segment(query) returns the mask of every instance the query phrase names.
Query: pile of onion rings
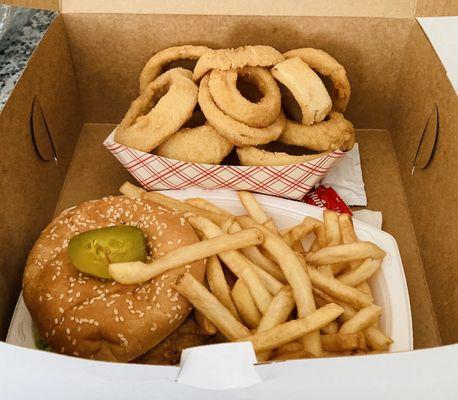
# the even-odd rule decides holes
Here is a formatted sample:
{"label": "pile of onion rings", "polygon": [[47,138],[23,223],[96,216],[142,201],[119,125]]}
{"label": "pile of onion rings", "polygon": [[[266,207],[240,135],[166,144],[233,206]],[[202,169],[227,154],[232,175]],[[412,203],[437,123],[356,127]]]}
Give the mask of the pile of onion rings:
{"label": "pile of onion rings", "polygon": [[[230,49],[210,49],[205,46],[186,45],[164,49],[152,56],[145,65],[140,76],[140,95],[131,105],[116,131],[115,140],[119,143],[138,150],[191,163],[221,164],[234,148],[241,165],[267,166],[302,163],[339,149],[345,151],[351,150],[355,142],[355,132],[352,124],[342,116],[349,102],[351,91],[345,68],[331,56],[322,50],[310,48],[295,49],[282,54],[270,46],[256,45]],[[257,146],[277,143],[286,148],[294,147],[294,152],[272,151]],[[180,60],[192,60],[196,63],[192,72],[183,68],[170,68]],[[199,107],[204,118],[198,126],[191,126],[195,112]],[[332,94],[328,92],[320,76],[328,77],[332,84]]]}

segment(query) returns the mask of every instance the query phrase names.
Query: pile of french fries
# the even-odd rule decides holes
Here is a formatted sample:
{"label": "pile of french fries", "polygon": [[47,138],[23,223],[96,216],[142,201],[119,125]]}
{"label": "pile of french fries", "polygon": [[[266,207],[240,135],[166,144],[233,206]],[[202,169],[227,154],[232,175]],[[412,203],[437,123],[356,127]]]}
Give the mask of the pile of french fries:
{"label": "pile of french fries", "polygon": [[[145,198],[167,208],[181,211],[202,240],[198,243],[178,248],[147,264],[140,262],[110,264],[109,271],[115,280],[124,284],[140,283],[154,278],[169,270],[186,265],[197,260],[206,259],[206,282],[200,283],[190,273],[185,273],[176,280],[175,289],[195,307],[195,319],[208,334],[219,332],[230,341],[251,341],[259,362],[304,358],[365,354],[387,351],[392,341],[377,325],[383,309],[374,303],[368,279],[380,268],[385,252],[373,243],[357,239],[350,215],[323,210],[323,222],[307,215],[300,224],[279,232],[274,222],[264,211],[250,192],[238,192],[239,198],[248,215],[236,216],[201,198],[188,199],[183,202],[156,192],[147,192],[127,182],[119,190],[125,195]],[[315,235],[310,250],[303,249],[302,240],[309,235]],[[238,278],[232,286],[226,279],[225,268]]]}

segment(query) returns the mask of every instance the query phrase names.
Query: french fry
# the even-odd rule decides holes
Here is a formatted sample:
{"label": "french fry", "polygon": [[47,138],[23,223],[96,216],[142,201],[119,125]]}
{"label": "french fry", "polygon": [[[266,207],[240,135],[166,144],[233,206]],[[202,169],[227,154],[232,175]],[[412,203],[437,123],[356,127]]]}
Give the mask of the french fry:
{"label": "french fry", "polygon": [[[328,210],[323,211],[323,216],[326,234],[326,238],[327,246],[336,246],[342,244],[342,239],[339,222],[339,214],[336,212]],[[332,265],[333,274],[338,275],[350,265],[344,262],[340,262]]]}
{"label": "french fry", "polygon": [[216,213],[230,217],[232,217],[232,214],[226,210],[225,210],[202,198],[189,198],[184,201],[184,203],[185,203],[198,208],[214,213]]}
{"label": "french fry", "polygon": [[[358,241],[352,222],[351,215],[343,213],[339,215],[339,222],[342,238],[342,242],[345,244],[353,243]],[[353,269],[357,268],[362,262],[361,260],[356,260],[358,261],[353,261],[349,263],[350,268]]]}
{"label": "french fry", "polygon": [[342,238],[340,230],[339,221],[339,213],[329,210],[323,210],[323,217],[326,235],[327,246],[336,246],[342,244]]}
{"label": "french fry", "polygon": [[272,355],[275,357],[283,353],[287,353],[295,351],[303,351],[303,344],[300,340],[296,340],[285,344],[278,347],[274,350]]}
{"label": "french fry", "polygon": [[202,216],[210,220],[216,224],[220,226],[228,220],[231,220],[233,218],[218,213],[212,212],[202,209],[172,198],[160,193],[156,192],[146,192],[142,194],[142,198],[152,201],[166,208],[171,209],[175,209],[184,213],[188,212],[192,213],[196,215]]}
{"label": "french fry", "polygon": [[283,361],[297,359],[312,358],[316,358],[314,355],[302,349],[298,350],[287,352],[282,353],[277,355],[270,360],[272,361]]}
{"label": "french fry", "polygon": [[137,198],[141,198],[142,194],[146,192],[144,189],[134,185],[129,182],[125,181],[127,182],[123,183],[119,189],[120,193],[121,193],[128,196],[128,197]]}
{"label": "french fry", "polygon": [[358,355],[371,355],[382,354],[386,353],[386,351],[380,350],[373,350],[369,351],[365,350],[356,350],[351,354]]}
{"label": "french fry", "polygon": [[[264,241],[261,246],[270,252],[281,268],[286,279],[293,290],[293,294],[298,310],[298,316],[301,318],[306,316],[313,312],[316,308],[312,290],[312,286],[308,275],[295,253],[282,239],[279,235],[274,234],[266,228],[247,217],[238,217],[237,220],[243,228],[254,227],[258,227],[264,234]],[[319,340],[319,331],[313,333],[304,339],[304,349],[317,356],[321,353],[321,344]]]}
{"label": "french fry", "polygon": [[285,232],[282,236],[283,240],[289,245],[292,246],[295,242],[299,241],[304,238],[309,234],[314,232],[319,241],[322,241],[324,245],[326,245],[324,241],[326,240],[324,226],[322,222],[312,217],[307,216],[303,219],[301,223],[293,227]]}
{"label": "french fry", "polygon": [[365,281],[355,286],[358,290],[359,290],[363,292],[368,294],[368,295],[372,296],[372,291],[370,286],[367,281]]}
{"label": "french fry", "polygon": [[337,276],[339,275],[349,267],[349,263],[342,262],[344,263],[336,263],[331,265],[332,271],[333,271],[333,275]]}
{"label": "french fry", "polygon": [[313,285],[334,297],[347,303],[358,309],[366,307],[372,304],[374,298],[350,286],[344,284],[337,279],[324,275],[312,267],[306,266],[309,275]]}
{"label": "french fry", "polygon": [[326,239],[324,226],[322,222],[312,217],[305,217],[303,221],[299,224],[290,229],[283,233],[282,236],[286,243],[290,245],[294,251],[298,252],[303,253],[304,251],[301,240],[309,234],[309,233],[314,232],[316,236],[316,240],[324,246],[326,245]]}
{"label": "french fry", "polygon": [[371,349],[381,351],[386,351],[393,342],[393,340],[386,335],[377,328],[373,326],[371,326],[365,330],[364,333],[367,344]]}
{"label": "french fry", "polygon": [[[375,350],[385,351],[388,349],[389,345],[393,343],[392,339],[386,335],[375,326],[371,326],[365,330],[364,333],[367,345],[371,348]],[[357,311],[347,304],[338,300],[333,298],[326,293],[320,290],[321,289],[314,288],[314,292],[316,295],[317,306],[323,306],[329,303],[336,303],[343,307],[344,311],[340,318],[344,321],[348,321],[356,315]]]}
{"label": "french fry", "polygon": [[314,253],[315,252],[321,248],[326,247],[326,245],[322,246],[320,244],[317,237],[316,237],[312,243],[310,248],[309,251],[310,252]]}
{"label": "french fry", "polygon": [[[356,286],[355,287],[359,290],[373,297],[372,291],[370,286],[367,281],[363,281],[365,282],[362,282]],[[376,320],[373,324],[374,328],[378,328],[378,320]]]}
{"label": "french fry", "polygon": [[[272,298],[272,296],[253,268],[253,264],[245,257],[240,253],[236,251],[223,251],[218,253],[219,257],[224,263],[238,278],[242,278],[247,286],[255,302],[258,309],[264,314]],[[189,216],[188,220],[193,227],[202,231],[206,237],[216,239],[224,232],[215,224],[203,217],[197,217]],[[236,235],[246,231],[244,230],[231,235]]]}
{"label": "french fry", "polygon": [[263,235],[258,229],[250,229],[232,234],[226,234],[207,240],[173,249],[163,256],[149,263],[144,263],[140,261],[133,262],[115,263],[109,265],[109,272],[113,279],[122,284],[130,284],[141,283],[156,277],[172,269],[183,266],[202,259],[227,251],[232,251],[244,247],[259,244],[263,241]]}
{"label": "french fry", "polygon": [[216,334],[217,330],[216,326],[201,312],[197,309],[194,309],[194,317],[197,323],[201,328],[202,332],[208,335],[212,335]]}
{"label": "french fry", "polygon": [[367,346],[366,345],[364,334],[361,332],[350,334],[345,334],[339,333],[323,335],[320,337],[323,348],[323,350],[328,351],[338,352],[350,350],[363,349]]}
{"label": "french fry", "polygon": [[233,341],[239,340],[251,335],[250,330],[236,319],[227,308],[225,308],[211,292],[200,283],[189,273],[186,273],[177,278],[174,286],[177,291],[189,301],[192,305],[206,316],[228,340]]}
{"label": "french fry", "polygon": [[274,233],[278,234],[278,231],[272,218],[269,218],[263,225],[268,229]]}
{"label": "french fry", "polygon": [[349,244],[345,244],[323,248],[313,253],[309,253],[306,257],[307,262],[317,265],[343,263],[358,260],[364,260],[368,258],[378,259],[382,259],[385,257],[386,253],[376,245],[374,243],[366,241],[361,241]]}
{"label": "french fry", "polygon": [[351,216],[350,214],[343,213],[339,215],[339,219],[338,223],[339,223],[342,240],[343,245],[344,244],[348,244],[353,243],[358,241],[353,225],[352,221]]}
{"label": "french fry", "polygon": [[329,351],[323,351],[323,357],[330,358],[339,357],[343,357],[352,355],[352,351],[333,352]]}
{"label": "french fry", "polygon": [[321,307],[327,304],[331,303],[335,303],[339,305],[344,309],[344,313],[339,318],[345,321],[353,317],[357,312],[352,306],[345,302],[329,295],[325,292],[315,287],[314,286],[313,290],[315,297],[317,306]]}
{"label": "french fry", "polygon": [[251,341],[254,349],[256,353],[276,348],[282,345],[303,337],[312,332],[319,332],[320,329],[328,324],[342,314],[343,308],[335,304],[328,304],[313,312],[306,317],[286,322],[266,331],[260,332],[242,339],[244,341]]}
{"label": "french fry", "polygon": [[295,241],[291,246],[292,250],[296,251],[294,252],[305,253],[305,249],[304,249],[301,241]]}
{"label": "french fry", "polygon": [[259,224],[263,224],[267,222],[269,218],[264,211],[255,198],[252,193],[245,191],[239,191],[237,193],[240,201],[252,219]]}
{"label": "french fry", "polygon": [[235,318],[240,319],[238,314],[237,309],[232,299],[229,286],[225,278],[224,274],[223,269],[217,256],[212,256],[207,259],[206,271],[206,275],[208,283],[210,290],[215,297],[232,313]]}
{"label": "french fry", "polygon": [[[283,274],[283,273],[278,265],[259,251],[258,247],[254,246],[250,246],[241,250],[241,253],[246,257],[252,262],[283,283],[287,283]],[[228,229],[228,233],[234,233],[243,229],[240,226],[237,221],[234,221]]]}
{"label": "french fry", "polygon": [[[293,294],[290,286],[284,286],[275,296],[269,306],[268,310],[259,323],[257,332],[263,332],[283,323],[287,320],[295,305]],[[258,362],[268,361],[271,351],[267,350],[257,354]]]}
{"label": "french fry", "polygon": [[334,321],[327,326],[321,329],[321,332],[324,334],[332,334],[337,333],[339,329],[338,324]]}
{"label": "french fry", "polygon": [[318,271],[324,275],[333,278],[334,276],[334,275],[332,267],[329,265],[320,265],[322,266],[317,266],[317,271]]}
{"label": "french fry", "polygon": [[252,263],[252,267],[258,276],[264,284],[269,292],[273,295],[276,295],[284,286],[284,284],[276,279],[271,275],[257,265]]}
{"label": "french fry", "polygon": [[355,269],[349,271],[339,276],[337,279],[346,285],[355,287],[368,279],[376,272],[377,272],[381,265],[381,259],[375,260],[368,257],[361,265]]}
{"label": "french fry", "polygon": [[382,309],[378,305],[373,304],[360,310],[354,315],[354,317],[345,322],[340,328],[339,332],[343,334],[349,334],[364,331],[369,327],[380,317]]}
{"label": "french fry", "polygon": [[246,325],[251,329],[255,329],[258,325],[260,321],[262,316],[258,310],[254,301],[246,285],[242,279],[238,279],[233,287],[231,292],[233,300],[235,304],[239,314]]}

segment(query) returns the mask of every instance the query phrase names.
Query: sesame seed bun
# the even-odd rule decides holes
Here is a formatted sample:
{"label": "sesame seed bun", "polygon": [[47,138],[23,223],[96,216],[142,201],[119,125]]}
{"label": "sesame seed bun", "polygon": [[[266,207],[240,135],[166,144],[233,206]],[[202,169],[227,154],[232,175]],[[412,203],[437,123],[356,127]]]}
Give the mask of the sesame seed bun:
{"label": "sesame seed bun", "polygon": [[139,227],[145,234],[149,256],[158,257],[175,248],[197,242],[198,238],[192,228],[179,212],[166,209],[152,202],[120,196],[90,201],[65,211],[51,222],[42,233],[32,249],[26,264],[23,280],[23,290],[24,300],[41,335],[55,351],[64,354],[100,360],[128,362],[143,354],[161,341],[183,322],[191,310],[190,304],[172,288],[171,284],[179,274],[188,270],[200,281],[204,279],[205,266],[203,261],[170,271],[150,281],[136,285],[122,285],[112,280],[100,279],[80,272],[71,263],[68,253],[68,242],[73,236],[86,231],[104,227],[125,224]]}

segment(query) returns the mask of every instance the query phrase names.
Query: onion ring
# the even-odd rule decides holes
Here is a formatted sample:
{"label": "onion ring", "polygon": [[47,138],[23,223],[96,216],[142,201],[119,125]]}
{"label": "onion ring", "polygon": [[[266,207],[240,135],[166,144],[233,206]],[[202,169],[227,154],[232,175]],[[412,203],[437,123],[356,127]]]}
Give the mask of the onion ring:
{"label": "onion ring", "polygon": [[[280,91],[274,79],[270,73],[261,67],[252,67],[248,66],[237,70],[230,70],[226,71],[212,70],[210,74],[209,83],[210,92],[217,107],[227,115],[238,121],[253,127],[265,127],[271,124],[278,116],[281,110],[281,98]],[[236,85],[238,76],[248,77],[253,82],[264,96],[256,103],[250,101],[241,94]]]}
{"label": "onion ring", "polygon": [[304,62],[298,58],[291,58],[275,65],[271,70],[272,75],[285,86],[290,90],[301,109],[302,113],[302,123],[308,125],[322,121],[330,111],[332,107],[332,101],[323,83],[317,74]]}
{"label": "onion ring", "polygon": [[313,69],[322,75],[328,77],[333,83],[335,92],[332,97],[333,99],[333,110],[342,113],[345,111],[349,101],[351,91],[345,68],[335,59],[327,53],[322,50],[311,48],[303,48],[289,51],[284,54],[285,58],[297,57],[309,65]]}
{"label": "onion ring", "polygon": [[186,46],[171,47],[158,52],[147,61],[140,75],[139,81],[140,85],[140,93],[142,93],[150,83],[160,75],[164,66],[173,61],[181,59],[199,59],[209,48],[201,46],[184,45]]}
{"label": "onion ring", "polygon": [[[197,101],[198,88],[191,78],[191,72],[181,68],[175,68],[164,73],[154,80],[137,99],[133,101],[127,113],[121,122],[115,134],[115,141],[126,146],[145,152],[149,152],[177,131],[191,116]],[[151,109],[151,105],[159,98],[157,102]]]}
{"label": "onion ring", "polygon": [[281,112],[277,119],[270,125],[264,128],[254,128],[235,120],[221,111],[214,102],[209,87],[209,76],[207,73],[200,83],[198,97],[198,101],[201,109],[211,126],[215,128],[219,134],[223,136],[235,145],[242,146],[261,144],[265,144],[277,139],[283,131],[286,119]]}
{"label": "onion ring", "polygon": [[194,128],[183,128],[177,132],[155,149],[154,153],[160,156],[192,163],[216,164],[217,165],[230,153],[233,147],[232,143],[222,136],[209,124],[205,124]]}
{"label": "onion ring", "polygon": [[265,67],[274,65],[284,60],[283,55],[275,49],[269,46],[259,45],[247,46],[232,49],[227,49],[209,50],[200,57],[195,66],[192,78],[196,81],[203,77],[209,71],[214,69],[223,70],[236,69],[248,66],[256,66]]}
{"label": "onion ring", "polygon": [[344,150],[350,150],[353,146],[355,142],[355,131],[351,122],[345,119],[342,114],[335,112],[331,112],[328,119],[318,124],[310,126],[302,125],[287,119],[285,131],[278,140],[284,144],[300,146],[316,151],[331,151],[339,149]]}
{"label": "onion ring", "polygon": [[282,152],[272,152],[257,148],[253,146],[247,147],[238,147],[236,150],[241,166],[277,166],[295,164],[303,163],[329,154],[329,152],[307,155],[292,155]]}

